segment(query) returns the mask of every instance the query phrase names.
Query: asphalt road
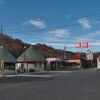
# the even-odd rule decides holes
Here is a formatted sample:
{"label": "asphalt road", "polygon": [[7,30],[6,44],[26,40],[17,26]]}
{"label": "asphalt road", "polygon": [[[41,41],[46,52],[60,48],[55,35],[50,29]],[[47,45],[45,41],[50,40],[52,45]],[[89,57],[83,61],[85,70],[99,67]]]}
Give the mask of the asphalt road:
{"label": "asphalt road", "polygon": [[55,71],[55,74],[51,75],[51,73],[45,73],[49,75],[51,76],[49,77],[25,77],[21,76],[4,78],[0,79],[0,100],[100,100],[100,71],[92,70],[88,70],[84,71],[79,71],[68,73],[56,73]]}

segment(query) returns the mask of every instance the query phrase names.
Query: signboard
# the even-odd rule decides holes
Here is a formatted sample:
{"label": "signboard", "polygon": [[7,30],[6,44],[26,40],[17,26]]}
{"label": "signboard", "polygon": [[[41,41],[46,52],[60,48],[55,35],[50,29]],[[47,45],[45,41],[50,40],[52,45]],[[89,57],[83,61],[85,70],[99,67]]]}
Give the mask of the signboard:
{"label": "signboard", "polygon": [[75,48],[81,48],[81,42],[76,42],[75,44]]}
{"label": "signboard", "polygon": [[88,48],[88,42],[82,42],[82,47],[84,48]]}
{"label": "signboard", "polygon": [[88,48],[89,44],[88,46],[88,42],[76,42],[75,44],[75,48]]}

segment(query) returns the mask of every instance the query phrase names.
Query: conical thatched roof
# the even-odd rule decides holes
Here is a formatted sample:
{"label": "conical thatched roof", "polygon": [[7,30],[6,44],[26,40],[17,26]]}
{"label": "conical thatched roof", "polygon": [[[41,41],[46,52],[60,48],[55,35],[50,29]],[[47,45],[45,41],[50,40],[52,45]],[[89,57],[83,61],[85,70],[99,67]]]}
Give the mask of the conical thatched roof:
{"label": "conical thatched roof", "polygon": [[12,55],[4,46],[0,46],[0,59],[4,60],[4,62],[11,63],[12,62],[16,62],[16,60]]}
{"label": "conical thatched roof", "polygon": [[45,58],[37,51],[32,47],[32,46],[28,48],[25,52],[21,54],[22,55],[18,57],[17,61],[45,61]]}

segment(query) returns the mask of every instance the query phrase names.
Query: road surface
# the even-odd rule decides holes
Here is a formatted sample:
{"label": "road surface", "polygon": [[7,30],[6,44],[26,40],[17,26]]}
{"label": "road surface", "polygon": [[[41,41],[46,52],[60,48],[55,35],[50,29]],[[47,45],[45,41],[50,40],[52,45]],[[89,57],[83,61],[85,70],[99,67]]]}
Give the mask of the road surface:
{"label": "road surface", "polygon": [[[60,73],[50,73],[42,74],[41,77],[29,76],[31,77],[22,76],[18,76],[3,78],[0,79],[0,100],[100,100],[100,71],[94,70],[87,70],[83,71],[80,71],[65,73],[64,72]],[[48,75],[48,77],[42,77],[42,75]]]}

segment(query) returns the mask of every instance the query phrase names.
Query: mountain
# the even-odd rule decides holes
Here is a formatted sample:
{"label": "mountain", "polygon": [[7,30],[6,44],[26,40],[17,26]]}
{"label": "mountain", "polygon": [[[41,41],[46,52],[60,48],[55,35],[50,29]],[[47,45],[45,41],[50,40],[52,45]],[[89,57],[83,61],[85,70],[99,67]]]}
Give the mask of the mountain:
{"label": "mountain", "polygon": [[[48,46],[44,44],[37,44],[33,46],[35,47],[34,48],[42,53],[42,55],[46,57],[46,58],[49,57],[55,57],[64,58],[64,50],[59,50],[52,47]],[[65,55],[66,53],[66,58],[73,58],[71,57],[75,58],[75,54],[73,52],[67,51],[66,51]]]}
{"label": "mountain", "polygon": [[0,45],[4,45],[16,58],[26,49],[24,48],[28,48],[30,45],[31,44],[24,43],[20,40],[18,39],[14,39],[9,36],[4,34],[0,34]]}
{"label": "mountain", "polygon": [[[31,44],[25,43],[22,41],[18,39],[14,39],[9,36],[4,34],[0,34],[0,44],[5,46],[12,54],[16,58],[22,54]],[[37,45],[33,45],[33,49],[34,48],[42,54],[45,58],[50,57],[55,57],[64,58],[64,50],[59,50],[52,47],[48,46],[44,44],[35,44]],[[70,51],[66,51],[65,55],[66,53],[66,58],[76,58],[75,53],[74,53]],[[100,52],[96,53],[94,53],[94,62],[96,63],[97,56],[100,55]],[[84,57],[87,55],[85,53],[81,53],[81,56]]]}
{"label": "mountain", "polygon": [[[0,34],[0,45],[4,45],[16,58],[21,55],[21,53],[25,51],[31,44],[25,43],[18,39],[14,39],[9,36],[4,34]],[[37,44],[32,46],[41,53],[45,58],[50,57],[58,57],[63,58],[64,54],[64,51],[62,50],[58,50],[52,47],[48,46],[44,44]],[[71,58],[71,57],[75,57],[75,54],[69,51],[66,51],[66,57]]]}

